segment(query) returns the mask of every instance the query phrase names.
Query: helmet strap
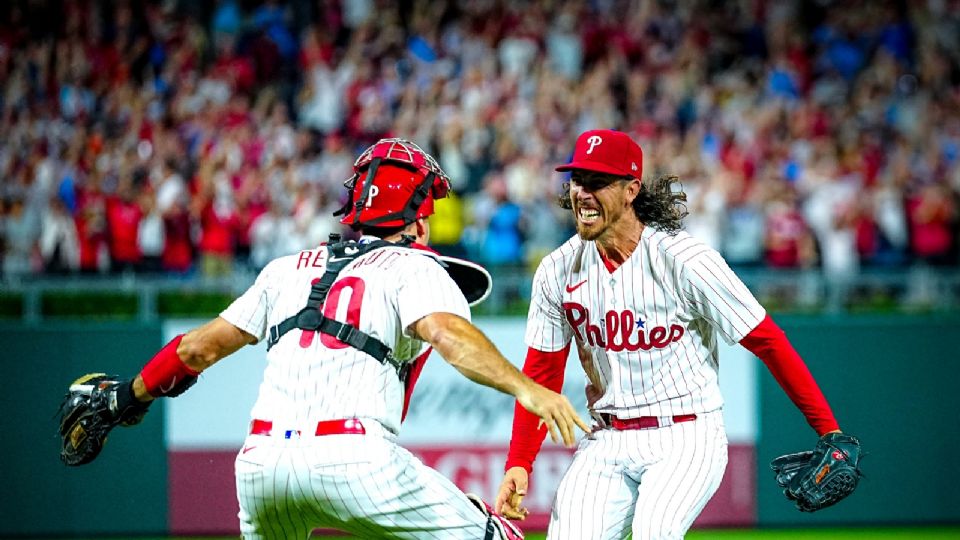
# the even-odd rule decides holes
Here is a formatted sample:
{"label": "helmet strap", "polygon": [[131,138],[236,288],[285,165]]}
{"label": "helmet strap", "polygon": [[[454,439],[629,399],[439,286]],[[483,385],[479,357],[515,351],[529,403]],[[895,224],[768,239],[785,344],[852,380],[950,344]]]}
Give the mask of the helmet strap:
{"label": "helmet strap", "polygon": [[367,200],[375,179],[377,171],[382,160],[380,157],[376,157],[371,162],[368,169],[360,198],[354,203],[354,209],[355,209],[353,221],[351,225],[356,225],[360,220],[360,215]]}
{"label": "helmet strap", "polygon": [[[399,218],[406,224],[410,223],[416,220],[418,211],[428,195],[436,177],[435,173],[429,172],[424,179],[411,196],[403,210],[399,212],[395,212],[375,219],[365,221],[363,225],[373,226]],[[360,215],[358,210],[357,215]]]}
{"label": "helmet strap", "polygon": [[344,205],[339,209],[333,213],[333,216],[339,216],[347,214],[353,205],[353,196],[355,183],[360,175],[355,174],[351,182],[345,184],[350,186],[348,193],[347,199]]}
{"label": "helmet strap", "polygon": [[429,171],[424,180],[413,193],[402,213],[404,222],[410,222],[414,221],[421,206],[426,199],[436,177],[435,173]]}

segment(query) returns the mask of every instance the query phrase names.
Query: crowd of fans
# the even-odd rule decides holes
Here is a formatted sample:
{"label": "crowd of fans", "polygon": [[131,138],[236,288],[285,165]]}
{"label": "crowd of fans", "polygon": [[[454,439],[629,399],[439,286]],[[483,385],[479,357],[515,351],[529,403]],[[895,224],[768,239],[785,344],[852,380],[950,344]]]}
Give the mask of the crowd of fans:
{"label": "crowd of fans", "polygon": [[431,224],[438,249],[496,267],[531,267],[573,232],[570,218],[554,203],[566,178],[552,167],[566,160],[579,131],[603,127],[628,131],[645,149],[644,175],[677,174],[688,197],[687,231],[719,249],[732,265],[822,269],[834,275],[855,274],[862,266],[958,265],[960,173],[960,3],[954,0],[904,1],[777,1],[467,0],[392,2],[353,0],[280,3],[226,0],[218,2],[68,1],[6,2],[0,10],[0,248],[4,276],[69,273],[139,272],[215,276],[261,267],[272,258],[316,245],[342,228],[332,213],[341,205],[355,155],[383,135],[410,138],[435,155],[453,180],[455,195],[441,202]]}

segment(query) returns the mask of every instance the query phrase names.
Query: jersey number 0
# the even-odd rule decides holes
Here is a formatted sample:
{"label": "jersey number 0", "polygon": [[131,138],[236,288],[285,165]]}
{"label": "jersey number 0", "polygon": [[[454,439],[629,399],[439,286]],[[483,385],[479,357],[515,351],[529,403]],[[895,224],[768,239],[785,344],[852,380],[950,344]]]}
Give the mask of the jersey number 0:
{"label": "jersey number 0", "polygon": [[[325,317],[338,320],[355,327],[359,326],[360,320],[361,304],[365,286],[364,282],[361,278],[353,276],[347,276],[335,282],[331,288],[322,307],[322,312]],[[321,333],[320,339],[322,344],[329,349],[342,349],[350,346],[330,335]],[[345,288],[350,288],[345,320],[337,318],[338,308]],[[301,348],[307,348],[311,346],[316,332],[304,330],[301,334],[299,343]]]}

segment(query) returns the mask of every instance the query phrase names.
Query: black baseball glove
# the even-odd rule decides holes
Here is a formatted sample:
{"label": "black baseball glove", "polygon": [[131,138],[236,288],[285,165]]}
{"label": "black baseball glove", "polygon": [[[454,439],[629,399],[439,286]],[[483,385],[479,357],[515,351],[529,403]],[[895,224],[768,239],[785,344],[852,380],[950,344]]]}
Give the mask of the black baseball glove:
{"label": "black baseball glove", "polygon": [[79,378],[72,383],[62,402],[59,410],[61,447],[60,458],[66,465],[73,466],[83,465],[92,461],[99,455],[110,431],[117,425],[130,426],[140,423],[146,413],[151,402],[143,403],[132,397],[131,380],[122,380],[115,376],[110,376],[103,373],[92,373]]}
{"label": "black baseball glove", "polygon": [[862,454],[860,444],[856,437],[840,433],[828,433],[820,438],[813,451],[802,452],[780,456],[771,462],[771,468],[775,471],[777,484],[783,488],[785,496],[796,503],[798,509],[805,512],[813,512],[832,505],[848,496],[855,490],[862,474],[859,465]]}

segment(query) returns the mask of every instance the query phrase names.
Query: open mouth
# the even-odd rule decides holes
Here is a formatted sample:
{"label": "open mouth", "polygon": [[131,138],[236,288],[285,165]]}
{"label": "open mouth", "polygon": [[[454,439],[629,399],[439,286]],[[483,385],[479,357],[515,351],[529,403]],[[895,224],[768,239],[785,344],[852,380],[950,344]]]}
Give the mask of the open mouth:
{"label": "open mouth", "polygon": [[584,208],[582,207],[578,209],[578,218],[581,223],[588,225],[595,223],[600,217],[600,212],[598,209],[590,208]]}

